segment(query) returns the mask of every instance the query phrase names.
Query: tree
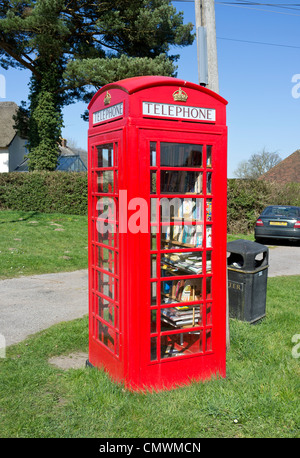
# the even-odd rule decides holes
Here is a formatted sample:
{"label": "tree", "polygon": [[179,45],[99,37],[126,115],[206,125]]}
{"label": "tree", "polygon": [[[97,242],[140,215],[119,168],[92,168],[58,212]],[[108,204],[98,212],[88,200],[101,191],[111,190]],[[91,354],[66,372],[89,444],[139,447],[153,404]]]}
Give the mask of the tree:
{"label": "tree", "polygon": [[[28,131],[30,168],[55,168],[58,152],[58,146],[62,123],[62,107],[77,100],[89,100],[94,92],[104,84],[115,80],[137,75],[154,74],[175,76],[177,55],[168,55],[171,46],[187,46],[193,42],[192,24],[183,25],[183,14],[177,12],[169,0],[116,0],[112,1],[76,0],[0,0],[0,65],[4,68],[14,67],[31,71],[29,102],[28,106],[23,104],[16,120],[17,129]],[[55,119],[57,129],[45,129],[41,137],[39,119]],[[48,145],[49,160],[40,162],[42,142]],[[56,154],[49,154],[53,147]],[[39,117],[34,113],[38,109]]]}
{"label": "tree", "polygon": [[280,156],[275,152],[267,152],[264,148],[261,152],[252,154],[249,159],[250,160],[240,162],[237,168],[234,172],[234,174],[237,178],[252,179],[256,179],[265,173],[276,165],[282,160]]}

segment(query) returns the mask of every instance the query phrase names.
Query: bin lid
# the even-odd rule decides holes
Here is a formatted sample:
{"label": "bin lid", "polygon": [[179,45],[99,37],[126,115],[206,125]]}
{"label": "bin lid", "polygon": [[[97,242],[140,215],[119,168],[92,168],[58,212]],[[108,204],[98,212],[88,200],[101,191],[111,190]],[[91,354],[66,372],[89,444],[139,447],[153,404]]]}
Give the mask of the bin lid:
{"label": "bin lid", "polygon": [[231,253],[227,260],[227,264],[241,269],[242,270],[252,271],[268,265],[268,257],[269,249],[264,245],[244,239],[240,239],[227,243],[227,252]]}
{"label": "bin lid", "polygon": [[251,255],[260,253],[268,251],[268,247],[259,243],[250,241],[245,239],[240,239],[227,243],[227,250],[231,252],[236,253],[247,255]]}

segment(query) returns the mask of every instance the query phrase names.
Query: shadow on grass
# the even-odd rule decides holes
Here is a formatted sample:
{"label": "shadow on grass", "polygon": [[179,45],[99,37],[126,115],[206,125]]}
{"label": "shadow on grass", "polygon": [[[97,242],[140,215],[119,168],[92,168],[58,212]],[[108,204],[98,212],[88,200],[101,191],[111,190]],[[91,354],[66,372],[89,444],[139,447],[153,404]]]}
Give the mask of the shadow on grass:
{"label": "shadow on grass", "polygon": [[35,216],[39,215],[39,212],[33,211],[31,212],[26,212],[26,217],[23,218],[23,217],[16,219],[15,219],[8,221],[1,221],[0,219],[0,224],[13,223],[18,223],[26,221],[32,218],[33,217],[37,217]]}

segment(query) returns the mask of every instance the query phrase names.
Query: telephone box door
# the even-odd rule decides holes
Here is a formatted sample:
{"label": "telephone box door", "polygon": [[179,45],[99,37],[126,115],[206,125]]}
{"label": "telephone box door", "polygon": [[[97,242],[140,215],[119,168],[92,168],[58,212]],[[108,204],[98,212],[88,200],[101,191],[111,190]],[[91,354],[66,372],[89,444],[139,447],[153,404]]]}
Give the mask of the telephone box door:
{"label": "telephone box door", "polygon": [[89,177],[88,181],[89,215],[89,323],[90,341],[89,362],[96,366],[104,364],[116,378],[121,380],[123,375],[122,364],[122,347],[121,343],[122,327],[122,317],[120,309],[120,264],[119,249],[120,245],[119,234],[119,172],[123,139],[122,130],[111,133],[106,133],[96,136],[90,140],[89,151]]}
{"label": "telephone box door", "polygon": [[141,131],[139,138],[141,157],[139,174],[142,178],[141,195],[148,203],[148,232],[141,235],[140,264],[143,268],[140,277],[140,352],[141,358],[140,373],[141,383],[153,385],[159,380],[158,384],[167,386],[192,378],[208,378],[214,373],[225,375],[226,262],[226,172],[226,158],[222,154],[224,150],[224,140],[221,135],[180,132]]}

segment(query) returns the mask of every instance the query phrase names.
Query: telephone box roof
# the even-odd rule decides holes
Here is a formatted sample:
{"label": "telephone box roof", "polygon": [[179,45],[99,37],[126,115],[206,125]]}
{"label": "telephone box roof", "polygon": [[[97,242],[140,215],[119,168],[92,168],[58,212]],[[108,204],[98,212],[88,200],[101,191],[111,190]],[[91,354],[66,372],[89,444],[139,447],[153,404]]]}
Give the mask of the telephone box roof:
{"label": "telephone box roof", "polygon": [[129,94],[132,94],[141,90],[153,87],[167,85],[194,89],[207,94],[223,103],[225,105],[229,104],[226,100],[218,94],[203,86],[190,82],[172,77],[158,76],[138,76],[134,77],[125,79],[116,82],[110,83],[102,87],[93,97],[88,106],[88,110],[91,107],[100,94],[110,89],[119,89]]}

